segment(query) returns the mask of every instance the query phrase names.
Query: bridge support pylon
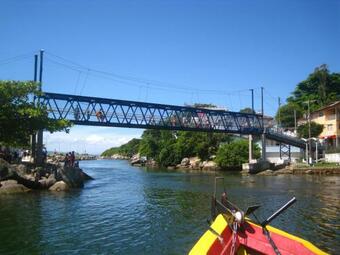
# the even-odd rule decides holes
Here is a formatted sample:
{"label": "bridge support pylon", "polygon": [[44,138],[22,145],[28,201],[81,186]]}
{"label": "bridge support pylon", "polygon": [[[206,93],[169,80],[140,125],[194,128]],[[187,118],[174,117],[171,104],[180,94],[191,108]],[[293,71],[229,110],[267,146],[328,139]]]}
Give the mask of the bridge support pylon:
{"label": "bridge support pylon", "polygon": [[37,134],[37,140],[36,149],[35,162],[37,165],[41,165],[43,162],[43,130],[39,130]]}
{"label": "bridge support pylon", "polygon": [[251,134],[248,136],[249,144],[249,163],[251,163],[253,158],[253,137]]}
{"label": "bridge support pylon", "polygon": [[262,135],[262,160],[265,161],[266,159],[266,137],[264,133]]}

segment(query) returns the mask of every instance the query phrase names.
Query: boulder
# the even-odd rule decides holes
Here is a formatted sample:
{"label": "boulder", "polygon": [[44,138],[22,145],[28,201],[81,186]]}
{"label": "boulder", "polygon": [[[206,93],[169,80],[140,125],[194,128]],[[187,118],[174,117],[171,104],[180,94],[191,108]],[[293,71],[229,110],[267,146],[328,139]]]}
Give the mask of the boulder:
{"label": "boulder", "polygon": [[4,181],[0,182],[0,195],[3,194],[7,194],[20,193],[29,191],[31,189],[29,189],[23,185],[22,184],[18,184],[17,181],[13,180],[6,180],[8,181]]}
{"label": "boulder", "polygon": [[16,165],[14,170],[20,175],[23,176],[27,174],[28,172],[28,171],[27,167],[23,164],[18,164],[20,165]]}
{"label": "boulder", "polygon": [[83,173],[81,169],[77,167],[64,167],[59,169],[62,179],[70,188],[83,188],[84,184]]}
{"label": "boulder", "polygon": [[198,169],[201,161],[199,157],[192,157],[190,158],[189,159],[191,168],[193,168]]}
{"label": "boulder", "polygon": [[56,178],[55,180],[54,174],[52,174],[47,177],[49,178],[43,177],[39,180],[39,182],[42,188],[47,189],[54,185],[56,182]]}
{"label": "boulder", "polygon": [[51,191],[55,191],[59,192],[61,191],[65,191],[69,190],[69,186],[63,181],[59,181],[57,182],[48,189]]}
{"label": "boulder", "polygon": [[276,173],[272,170],[267,170],[257,173],[257,175],[270,176],[276,175]]}
{"label": "boulder", "polygon": [[81,171],[81,174],[83,181],[94,180],[94,178],[85,173],[86,172]]}
{"label": "boulder", "polygon": [[[93,180],[93,178],[87,174],[82,171],[79,167],[64,167],[58,169],[58,174],[59,172],[61,176],[61,180],[62,180],[71,188],[83,188],[84,186],[84,181],[91,180]],[[58,176],[56,179],[58,180]]]}
{"label": "boulder", "polygon": [[180,164],[182,167],[186,167],[190,165],[190,161],[189,158],[183,158]]}
{"label": "boulder", "polygon": [[219,170],[219,168],[215,162],[213,161],[204,161],[202,164],[202,170],[207,171],[214,171]]}

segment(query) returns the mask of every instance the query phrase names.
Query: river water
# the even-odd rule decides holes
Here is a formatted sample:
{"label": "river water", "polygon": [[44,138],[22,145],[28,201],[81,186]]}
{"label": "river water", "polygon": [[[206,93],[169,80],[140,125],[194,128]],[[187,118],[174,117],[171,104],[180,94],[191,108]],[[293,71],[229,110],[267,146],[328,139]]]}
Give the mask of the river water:
{"label": "river water", "polygon": [[[185,173],[149,170],[130,166],[127,161],[99,160],[81,162],[81,168],[96,179],[87,183],[84,189],[66,193],[30,192],[26,194],[10,195],[0,197],[0,254],[187,254],[194,243],[207,228],[207,222],[210,212],[210,198],[213,190],[214,174]],[[298,201],[271,224],[294,234],[309,240],[321,248],[334,254],[340,254],[340,225],[339,221],[340,197],[340,176],[257,176],[243,177],[238,174],[225,174],[225,184],[230,198],[242,208],[259,203],[263,205],[257,212],[258,217],[263,219],[295,195]]]}

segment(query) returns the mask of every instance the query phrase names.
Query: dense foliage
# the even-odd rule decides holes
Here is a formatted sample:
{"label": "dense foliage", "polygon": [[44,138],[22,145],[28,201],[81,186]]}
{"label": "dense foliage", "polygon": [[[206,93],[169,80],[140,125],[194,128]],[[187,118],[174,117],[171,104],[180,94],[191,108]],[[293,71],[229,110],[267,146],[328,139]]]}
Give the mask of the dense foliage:
{"label": "dense foliage", "polygon": [[[249,156],[248,152],[249,152],[248,144],[248,140],[239,139],[230,143],[224,144],[220,146],[218,150],[216,155],[215,162],[222,168],[226,168],[231,167],[240,166],[244,163],[248,162]],[[260,157],[261,153],[260,152],[260,148],[259,148],[256,143],[253,149],[253,156],[255,159]]]}
{"label": "dense foliage", "polygon": [[[132,147],[131,144],[133,140],[128,143],[117,148],[112,148],[102,153],[102,156],[110,156],[114,154],[118,154],[130,156],[135,153],[139,152],[141,156],[145,156],[149,159],[153,159],[161,165],[166,166],[175,165],[181,162],[182,158],[197,156],[203,160],[207,160],[213,155],[215,155],[221,143],[230,141],[230,136],[225,134],[219,134],[199,132],[179,131],[155,130],[145,130],[140,140],[134,142]],[[128,154],[124,151],[130,152]]]}
{"label": "dense foliage", "polygon": [[130,157],[135,154],[138,153],[140,143],[140,139],[138,139],[134,138],[127,143],[119,147],[113,147],[109,149],[104,151],[100,156],[109,157],[116,154],[117,154]]}
{"label": "dense foliage", "polygon": [[313,100],[313,104],[311,104],[311,111],[317,110],[317,109],[330,103],[340,98],[340,73],[331,73],[328,69],[327,65],[322,65],[316,68],[313,73],[310,74],[307,79],[299,83],[293,92],[291,97],[287,98],[289,103],[294,103],[298,104],[301,108],[305,108],[307,100]]}
{"label": "dense foliage", "polygon": [[[294,127],[294,108],[297,113],[297,118],[302,117],[302,114],[307,112],[307,102],[310,101],[310,108],[311,112],[316,110],[323,106],[340,99],[340,73],[331,73],[326,65],[322,65],[316,68],[313,73],[308,76],[306,80],[300,82],[292,93],[292,96],[287,99],[287,105],[282,106],[280,110],[281,124],[284,127]],[[276,117],[277,121],[279,116],[277,112]]]}
{"label": "dense foliage", "polygon": [[213,155],[215,155],[220,143],[231,140],[229,136],[225,134],[183,131],[147,130],[143,134],[139,150],[140,154],[149,158],[153,158],[155,160],[161,165],[167,166],[170,165],[175,165],[181,162],[182,159],[186,157],[198,156],[203,160],[207,160]]}
{"label": "dense foliage", "polygon": [[256,112],[250,108],[248,107],[241,109],[240,112],[243,113],[255,114]]}
{"label": "dense foliage", "polygon": [[297,104],[293,103],[289,103],[280,107],[280,108],[275,117],[278,122],[280,118],[281,127],[286,128],[295,126],[295,119],[294,112],[295,110],[296,118],[297,120],[301,118],[303,115],[303,109]]}
{"label": "dense foliage", "polygon": [[[310,124],[306,123],[302,125],[301,125],[297,128],[297,132],[299,137],[307,139],[308,137],[309,139],[309,125]],[[316,122],[311,122],[311,137],[317,137],[322,133],[324,126],[320,124],[314,123]]]}
{"label": "dense foliage", "polygon": [[53,120],[48,118],[48,113],[46,109],[38,104],[34,103],[32,99],[40,94],[37,83],[31,82],[7,81],[0,81],[0,144],[16,147],[21,146],[28,146],[31,135],[42,129],[52,132],[62,130],[71,125],[67,120]]}

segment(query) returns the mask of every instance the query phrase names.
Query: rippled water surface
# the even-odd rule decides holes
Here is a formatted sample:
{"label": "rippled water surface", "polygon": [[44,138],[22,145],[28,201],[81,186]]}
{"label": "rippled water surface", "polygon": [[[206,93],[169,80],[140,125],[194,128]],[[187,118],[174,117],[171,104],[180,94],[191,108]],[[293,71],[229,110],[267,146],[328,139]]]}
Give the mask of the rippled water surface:
{"label": "rippled water surface", "polygon": [[[81,167],[96,179],[87,183],[84,189],[66,193],[30,192],[26,194],[10,195],[0,197],[0,254],[186,254],[198,238],[207,228],[206,220],[210,213],[210,199],[213,188],[214,174],[194,174],[159,171],[150,171],[140,168],[132,167],[125,161],[99,160],[101,161],[82,161]],[[334,254],[339,254],[340,246],[340,224],[339,220],[340,198],[340,176],[257,176],[245,177],[235,174],[225,175],[225,182],[230,198],[244,209],[247,205],[258,203],[263,205],[257,213],[260,218],[267,216],[293,196],[297,197],[298,202],[273,222],[273,225],[309,240],[321,248]]]}

